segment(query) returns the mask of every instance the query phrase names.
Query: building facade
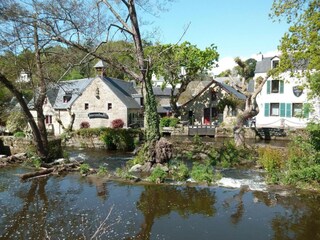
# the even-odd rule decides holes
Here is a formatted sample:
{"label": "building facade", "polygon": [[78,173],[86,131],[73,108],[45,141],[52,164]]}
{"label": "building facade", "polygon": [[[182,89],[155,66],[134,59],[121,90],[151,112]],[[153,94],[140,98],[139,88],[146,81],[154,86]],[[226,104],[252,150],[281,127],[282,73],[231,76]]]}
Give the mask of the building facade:
{"label": "building facade", "polygon": [[[269,77],[260,93],[257,97],[257,101],[260,111],[256,118],[256,127],[287,128],[304,128],[310,120],[316,118],[319,113],[319,99],[308,100],[308,90],[305,86],[306,80],[305,78],[297,78],[290,76],[289,72],[281,74],[278,78]],[[260,77],[264,78],[267,76],[267,72],[273,68],[275,68],[280,64],[280,60],[278,56],[263,58],[257,62],[254,78],[256,82]]]}

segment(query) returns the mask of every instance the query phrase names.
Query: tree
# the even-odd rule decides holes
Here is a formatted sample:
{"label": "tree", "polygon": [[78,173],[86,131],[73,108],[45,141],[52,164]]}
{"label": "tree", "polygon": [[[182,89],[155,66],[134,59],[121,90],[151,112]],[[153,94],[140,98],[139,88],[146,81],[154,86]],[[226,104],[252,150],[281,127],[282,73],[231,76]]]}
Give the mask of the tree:
{"label": "tree", "polygon": [[[287,33],[285,33],[281,40],[279,49],[282,53],[280,59],[281,63],[272,74],[276,75],[288,71],[297,76],[305,75],[309,81],[309,88],[313,91],[312,96],[320,96],[319,88],[312,88],[317,86],[318,76],[312,77],[313,73],[320,70],[320,25],[319,21],[320,17],[320,0],[274,0],[272,7],[271,17],[280,19],[282,17],[291,25]],[[296,71],[298,70],[304,70],[302,71]]]}
{"label": "tree", "polygon": [[[170,103],[173,112],[176,117],[180,115],[180,110],[178,107],[177,102],[180,96],[186,89],[188,84],[193,80],[201,77],[199,76],[212,66],[218,59],[219,54],[218,54],[214,45],[212,45],[204,50],[200,50],[197,46],[187,42],[180,44],[169,44],[153,46],[148,49],[154,55],[154,64],[151,70],[156,74],[164,77],[165,85],[169,84],[172,86]],[[180,84],[180,88],[176,88],[178,84]]]}
{"label": "tree", "polygon": [[254,75],[254,71],[256,63],[255,59],[250,59],[243,61],[238,57],[234,59],[237,64],[236,68],[241,78],[241,86],[239,86],[240,90],[246,97],[244,110],[237,115],[236,124],[234,128],[234,138],[236,146],[244,146],[244,134],[243,127],[246,121],[251,118],[255,117],[259,112],[259,107],[256,101],[256,97],[261,91],[263,86],[267,80],[269,73],[264,79],[260,78],[255,81],[255,88],[253,92],[249,92],[247,88],[249,81]]}

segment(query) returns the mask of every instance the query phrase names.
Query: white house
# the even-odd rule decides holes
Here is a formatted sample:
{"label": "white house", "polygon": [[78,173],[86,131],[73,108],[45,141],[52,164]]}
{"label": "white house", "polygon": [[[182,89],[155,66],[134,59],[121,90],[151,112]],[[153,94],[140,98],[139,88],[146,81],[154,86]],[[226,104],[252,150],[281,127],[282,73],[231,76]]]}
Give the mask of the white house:
{"label": "white house", "polygon": [[[279,78],[275,78],[269,77],[261,92],[257,97],[257,101],[260,111],[256,118],[256,127],[295,128],[302,128],[306,127],[307,122],[316,117],[320,112],[319,99],[308,100],[307,97],[308,89],[306,89],[304,85],[306,80],[305,78],[300,79],[293,77],[291,77],[289,72],[280,75]],[[276,67],[280,64],[280,60],[278,56],[264,58],[263,55],[256,65],[254,81],[261,77],[265,78],[269,70]]]}

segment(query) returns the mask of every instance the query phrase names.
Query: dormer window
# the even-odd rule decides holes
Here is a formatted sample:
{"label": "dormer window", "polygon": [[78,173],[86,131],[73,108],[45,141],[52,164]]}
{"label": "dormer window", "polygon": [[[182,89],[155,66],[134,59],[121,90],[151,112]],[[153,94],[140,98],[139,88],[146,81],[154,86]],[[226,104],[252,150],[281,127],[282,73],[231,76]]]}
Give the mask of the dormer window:
{"label": "dormer window", "polygon": [[64,96],[63,97],[63,103],[66,103],[70,101],[72,97],[71,95],[66,95]]}
{"label": "dormer window", "polygon": [[273,69],[277,67],[278,67],[279,63],[279,59],[276,59],[272,60],[271,64],[273,65],[271,66],[272,68]]}
{"label": "dormer window", "polygon": [[72,92],[70,91],[66,91],[64,96],[63,97],[63,103],[66,103],[70,101],[72,97]]}

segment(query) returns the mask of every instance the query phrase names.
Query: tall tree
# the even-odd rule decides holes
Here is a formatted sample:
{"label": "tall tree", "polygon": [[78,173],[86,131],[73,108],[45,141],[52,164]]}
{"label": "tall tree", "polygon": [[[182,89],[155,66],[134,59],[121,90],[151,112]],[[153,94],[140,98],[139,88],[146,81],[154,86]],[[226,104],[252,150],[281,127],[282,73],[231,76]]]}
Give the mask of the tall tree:
{"label": "tall tree", "polygon": [[255,88],[253,92],[248,91],[248,85],[249,81],[254,75],[254,73],[256,62],[254,59],[250,59],[243,61],[238,56],[235,60],[237,65],[236,67],[237,71],[241,78],[241,84],[238,89],[246,96],[244,110],[237,115],[236,124],[234,128],[234,138],[236,146],[242,146],[245,144],[244,137],[244,131],[243,127],[247,120],[256,116],[259,112],[259,107],[256,101],[256,97],[261,91],[263,86],[269,77],[268,73],[266,78],[260,78],[255,81]]}
{"label": "tall tree", "polygon": [[[218,59],[219,55],[214,44],[204,50],[200,49],[188,42],[184,42],[181,44],[169,44],[152,46],[148,49],[154,57],[154,64],[151,71],[160,76],[163,76],[165,81],[164,87],[169,84],[172,86],[171,91],[170,105],[175,116],[179,116],[181,114],[177,104],[180,95],[186,90],[187,86],[191,81],[199,79],[201,74],[205,73]],[[179,89],[176,85],[180,85]]]}
{"label": "tall tree", "polygon": [[[282,54],[280,58],[281,63],[272,74],[277,74],[288,71],[297,76],[306,75],[309,80],[309,87],[313,92],[313,96],[320,96],[318,85],[320,78],[318,73],[313,76],[314,72],[315,71],[319,72],[320,68],[320,21],[320,0],[274,0],[272,7],[271,17],[280,19],[283,18],[291,25],[287,33],[285,33],[281,40],[279,48]],[[298,69],[305,71],[297,71]]]}

